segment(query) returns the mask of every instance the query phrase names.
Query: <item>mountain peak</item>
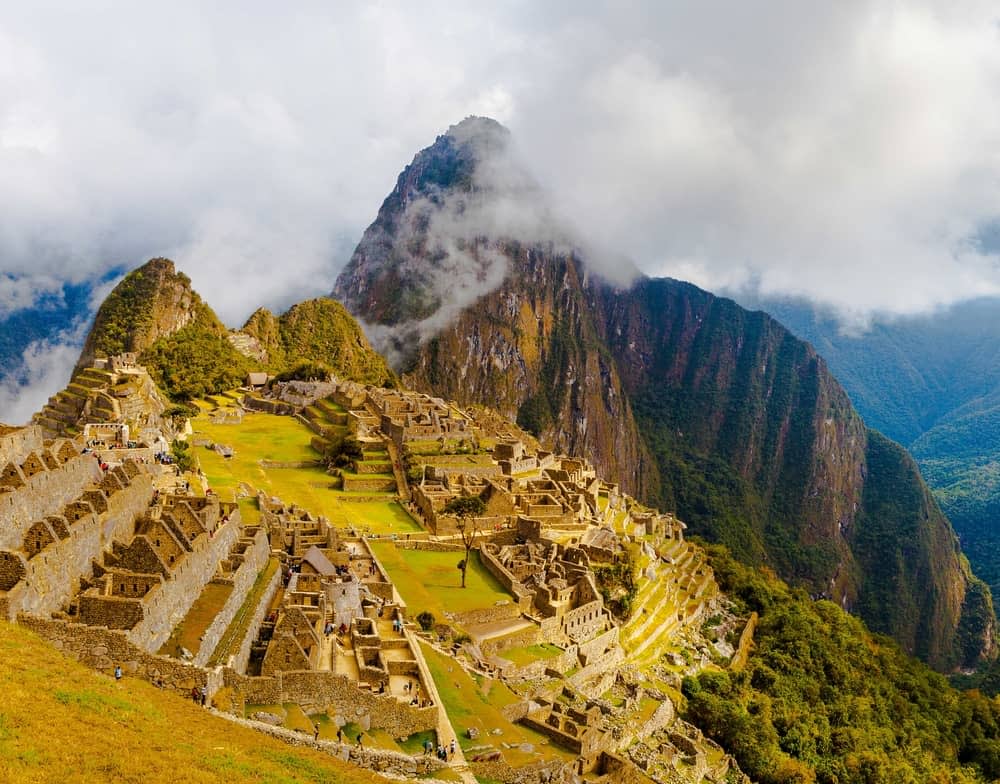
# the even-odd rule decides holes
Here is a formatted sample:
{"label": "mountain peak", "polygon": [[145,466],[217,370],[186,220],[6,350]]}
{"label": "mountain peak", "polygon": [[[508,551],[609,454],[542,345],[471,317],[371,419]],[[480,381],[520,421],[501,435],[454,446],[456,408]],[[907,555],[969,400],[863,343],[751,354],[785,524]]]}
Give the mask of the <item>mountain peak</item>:
{"label": "mountain peak", "polygon": [[449,137],[458,144],[471,147],[474,151],[480,154],[488,153],[491,149],[504,150],[511,141],[510,131],[500,123],[492,118],[479,116],[470,116],[448,128],[445,137]]}
{"label": "mountain peak", "polygon": [[516,155],[509,130],[492,118],[471,116],[452,126],[432,144],[419,152],[401,174],[337,281],[333,295],[366,324],[370,338],[397,368],[404,367],[415,346],[432,337],[461,310],[498,287],[524,260],[524,252],[537,249],[567,255],[575,251],[573,241],[548,204],[545,194]]}
{"label": "mountain peak", "polygon": [[[203,308],[207,309],[192,288],[188,276],[176,270],[174,262],[167,258],[156,257],[130,272],[118,283],[99,308],[76,369],[89,366],[94,358],[111,356],[125,352],[140,353],[151,346],[160,338],[174,333],[195,319]],[[213,312],[210,319],[218,322]],[[225,331],[220,322],[218,328]]]}

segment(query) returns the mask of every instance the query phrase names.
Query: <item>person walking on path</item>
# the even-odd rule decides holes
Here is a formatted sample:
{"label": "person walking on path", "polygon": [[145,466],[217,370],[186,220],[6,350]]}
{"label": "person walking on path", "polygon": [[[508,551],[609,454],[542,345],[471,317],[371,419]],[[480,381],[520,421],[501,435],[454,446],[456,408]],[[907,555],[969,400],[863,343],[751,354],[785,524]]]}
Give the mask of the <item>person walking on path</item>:
{"label": "person walking on path", "polygon": [[363,749],[362,736],[363,735],[359,733],[356,738],[357,744],[358,749]]}
{"label": "person walking on path", "polygon": [[318,741],[319,736],[320,732],[320,727],[318,723],[317,722],[314,726],[314,741]]}
{"label": "person walking on path", "polygon": [[337,742],[339,743],[343,743],[343,731],[341,727],[338,727],[337,732]]}
{"label": "person walking on path", "polygon": [[202,706],[206,706],[207,700],[207,686],[203,685],[200,691],[200,701]]}
{"label": "person walking on path", "polygon": [[122,676],[122,669],[120,665],[116,665],[114,669],[114,677],[116,681],[121,680]]}

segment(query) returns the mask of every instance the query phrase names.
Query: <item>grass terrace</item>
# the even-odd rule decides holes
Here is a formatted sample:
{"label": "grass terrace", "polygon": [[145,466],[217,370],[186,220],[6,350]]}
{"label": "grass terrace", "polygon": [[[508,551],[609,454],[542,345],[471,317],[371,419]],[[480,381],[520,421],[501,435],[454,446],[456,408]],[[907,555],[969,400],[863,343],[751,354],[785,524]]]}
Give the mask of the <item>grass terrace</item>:
{"label": "grass terrace", "polygon": [[182,621],[174,629],[159,651],[163,655],[179,657],[181,646],[196,656],[201,646],[202,636],[215,619],[232,593],[233,586],[208,582]]}
{"label": "grass terrace", "polygon": [[372,541],[371,545],[413,616],[426,609],[439,620],[443,619],[445,611],[458,613],[490,607],[501,601],[514,599],[481,563],[478,551],[472,551],[466,580],[467,588],[461,588],[461,576],[457,565],[464,553],[457,551],[441,552],[398,548],[391,542]]}
{"label": "grass terrace", "polygon": [[[210,404],[199,400],[203,413],[193,420],[194,437],[233,447],[234,455],[228,459],[207,448],[196,448],[193,453],[198,459],[212,489],[228,501],[242,483],[328,518],[338,527],[353,527],[372,534],[401,536],[422,533],[423,529],[395,500],[395,493],[345,492],[334,488],[335,479],[319,463],[294,467],[265,467],[261,462],[288,463],[314,463],[321,457],[310,444],[314,436],[312,431],[295,418],[261,413],[247,413],[240,424],[214,424],[209,421]],[[252,524],[260,519],[255,500],[245,499],[240,501],[245,523]],[[385,452],[371,452],[373,459],[384,459]],[[321,401],[324,412],[336,404]]]}
{"label": "grass terrace", "polygon": [[213,653],[209,665],[214,666],[226,663],[230,654],[236,653],[247,632],[251,620],[258,606],[271,579],[279,567],[279,559],[271,557],[266,566],[257,576],[242,605],[223,634],[216,649]]}
{"label": "grass terrace", "polygon": [[424,530],[399,503],[393,500],[377,500],[365,501],[351,500],[348,495],[342,494],[335,505],[330,508],[328,516],[333,524],[339,527],[352,527],[381,535],[397,534],[399,535],[424,533]]}
{"label": "grass terrace", "polygon": [[561,654],[564,650],[550,643],[541,643],[533,645],[511,648],[503,651],[501,657],[508,660],[519,666],[526,666],[538,660],[551,659]]}

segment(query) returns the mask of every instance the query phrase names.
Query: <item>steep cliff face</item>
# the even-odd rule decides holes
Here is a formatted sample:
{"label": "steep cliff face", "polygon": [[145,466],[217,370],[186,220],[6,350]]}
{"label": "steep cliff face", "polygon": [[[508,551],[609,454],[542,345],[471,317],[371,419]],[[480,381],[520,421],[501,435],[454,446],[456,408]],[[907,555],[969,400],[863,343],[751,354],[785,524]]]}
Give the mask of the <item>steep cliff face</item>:
{"label": "steep cliff face", "polygon": [[[843,391],[814,350],[767,316],[678,281],[641,278],[617,287],[590,273],[553,219],[517,222],[486,220],[492,198],[506,215],[509,200],[526,193],[535,215],[547,215],[523,173],[511,178],[519,188],[497,188],[495,145],[473,141],[481,120],[458,125],[417,156],[403,174],[337,284],[336,292],[365,324],[377,344],[390,351],[408,384],[465,402],[480,402],[497,408],[553,446],[587,456],[604,472],[644,499],[677,512],[698,533],[727,544],[746,561],[769,564],[786,577],[858,611],[877,630],[887,632],[942,670],[993,653],[990,595],[971,574],[948,523],[930,499],[917,471],[880,438],[867,430]],[[459,266],[480,283],[470,304],[458,306],[428,271]],[[449,244],[439,234],[448,225],[461,227],[461,240]],[[490,257],[490,274],[476,275],[475,259]],[[886,578],[886,558],[898,552],[897,567]],[[419,221],[408,213],[414,203],[422,203]],[[445,172],[427,184],[426,171]],[[882,502],[896,495],[905,500],[896,505]]]}
{"label": "steep cliff face", "polygon": [[466,403],[484,402],[516,422],[554,449],[587,456],[630,492],[652,497],[657,493],[659,479],[652,460],[639,435],[630,402],[623,389],[615,361],[601,348],[600,330],[586,301],[582,267],[574,257],[554,254],[550,249],[528,248],[513,244],[501,245],[513,272],[501,289],[485,296],[422,347],[404,378],[405,384]]}

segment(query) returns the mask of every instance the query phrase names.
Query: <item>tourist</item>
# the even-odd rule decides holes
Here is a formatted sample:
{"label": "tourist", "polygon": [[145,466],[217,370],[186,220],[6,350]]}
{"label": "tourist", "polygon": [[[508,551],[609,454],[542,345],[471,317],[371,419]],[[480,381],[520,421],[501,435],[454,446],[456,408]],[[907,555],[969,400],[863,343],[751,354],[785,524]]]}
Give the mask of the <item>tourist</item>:
{"label": "tourist", "polygon": [[318,741],[319,736],[320,732],[320,727],[318,723],[317,722],[314,726],[314,741]]}
{"label": "tourist", "polygon": [[362,736],[363,735],[359,733],[356,738],[358,748],[363,750]]}
{"label": "tourist", "polygon": [[202,685],[200,692],[200,701],[202,706],[206,706],[207,702],[207,685]]}
{"label": "tourist", "polygon": [[457,746],[455,738],[452,738],[450,744],[450,756],[454,756],[456,749]]}
{"label": "tourist", "polygon": [[114,677],[116,681],[121,680],[122,676],[122,669],[120,665],[116,665],[114,668]]}
{"label": "tourist", "polygon": [[342,727],[338,727],[337,732],[337,742],[339,743],[343,743],[343,732]]}

